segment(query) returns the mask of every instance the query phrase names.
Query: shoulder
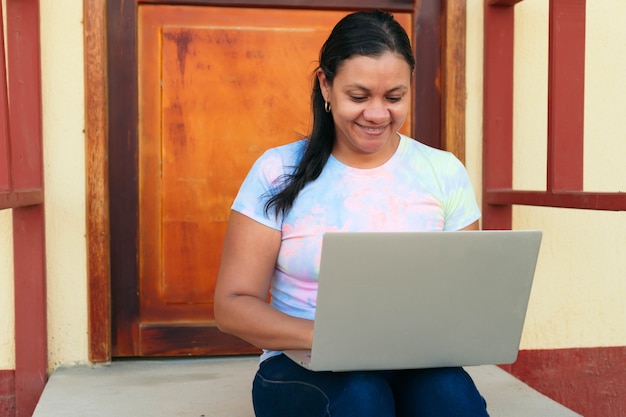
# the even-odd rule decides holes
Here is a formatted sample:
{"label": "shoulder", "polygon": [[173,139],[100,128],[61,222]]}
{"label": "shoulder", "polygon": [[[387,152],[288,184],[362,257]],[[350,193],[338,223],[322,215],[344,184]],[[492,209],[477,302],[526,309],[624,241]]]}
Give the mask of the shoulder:
{"label": "shoulder", "polygon": [[299,159],[306,148],[308,143],[308,139],[302,139],[297,141],[271,148],[265,151],[264,154],[267,157],[280,157],[286,160],[295,159]]}
{"label": "shoulder", "polygon": [[440,168],[449,166],[450,164],[457,165],[462,163],[451,152],[432,147],[421,142],[404,135],[401,136],[405,145],[406,152],[411,159],[414,160],[431,165],[431,166]]}
{"label": "shoulder", "polygon": [[308,141],[306,138],[301,140],[276,147],[268,149],[260,156],[257,162],[267,163],[276,166],[276,165],[283,166],[292,166],[298,163],[307,145]]}
{"label": "shoulder", "polygon": [[298,141],[268,149],[257,159],[252,170],[259,170],[263,172],[267,175],[276,177],[284,174],[294,168],[298,163],[308,143],[306,139],[303,139]]}

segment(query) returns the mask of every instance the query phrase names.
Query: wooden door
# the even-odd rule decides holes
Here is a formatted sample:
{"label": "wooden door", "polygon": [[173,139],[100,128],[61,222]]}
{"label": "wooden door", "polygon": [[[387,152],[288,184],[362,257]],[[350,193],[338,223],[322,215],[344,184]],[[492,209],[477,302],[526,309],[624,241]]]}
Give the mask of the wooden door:
{"label": "wooden door", "polygon": [[[141,344],[139,328],[150,329],[147,321],[141,326],[139,279],[139,232],[138,147],[139,79],[137,46],[138,34],[138,8],[153,4],[221,6],[235,4],[230,0],[85,0],[85,42],[89,47],[85,59],[86,95],[87,217],[89,315],[88,319],[89,357],[93,362],[109,362],[113,357],[136,356],[146,352],[177,352],[176,339],[185,338],[187,345],[180,348],[181,352],[196,352],[188,346],[192,340],[195,347],[205,343],[198,338],[213,340],[201,326],[184,325],[179,332],[175,326],[160,326],[156,320],[151,322],[154,339],[160,339],[161,349],[146,349],[146,343]],[[465,0],[365,0],[358,2],[351,0],[242,0],[236,2],[237,7],[257,9],[259,14],[277,8],[305,10],[340,10],[381,8],[399,15],[411,15],[413,21],[411,33],[418,63],[414,74],[411,136],[432,146],[446,148],[464,160],[465,138]],[[170,329],[171,339],[163,329]]]}
{"label": "wooden door", "polygon": [[[294,10],[183,6],[140,5],[138,16],[139,121],[138,150],[139,200],[139,355],[223,354],[253,352],[258,350],[236,338],[222,334],[215,328],[213,313],[213,293],[221,256],[221,247],[232,202],[243,179],[254,161],[265,149],[296,140],[309,131],[311,85],[320,47],[334,25],[346,12],[336,11]],[[397,15],[410,33],[410,14]],[[409,121],[402,130],[408,134],[411,126]]]}

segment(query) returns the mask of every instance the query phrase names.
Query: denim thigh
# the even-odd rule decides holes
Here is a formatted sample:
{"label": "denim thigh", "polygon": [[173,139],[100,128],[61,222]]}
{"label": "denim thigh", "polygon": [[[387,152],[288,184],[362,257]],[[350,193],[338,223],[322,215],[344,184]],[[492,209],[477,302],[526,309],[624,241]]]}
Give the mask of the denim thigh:
{"label": "denim thigh", "polygon": [[253,403],[256,417],[395,417],[395,407],[393,393],[384,375],[379,372],[315,372],[307,370],[296,364],[284,355],[280,355],[268,359],[261,364],[253,382]]}
{"label": "denim thigh", "polygon": [[397,417],[488,417],[485,402],[471,378],[462,367],[451,367],[449,368],[440,368],[394,371],[388,373],[388,378],[396,399]]}

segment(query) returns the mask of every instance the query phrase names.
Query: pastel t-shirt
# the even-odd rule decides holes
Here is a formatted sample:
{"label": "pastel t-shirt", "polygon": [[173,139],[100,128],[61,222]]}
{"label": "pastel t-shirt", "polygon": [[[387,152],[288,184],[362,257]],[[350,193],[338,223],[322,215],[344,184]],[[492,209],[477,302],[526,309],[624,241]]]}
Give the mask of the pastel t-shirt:
{"label": "pastel t-shirt", "polygon": [[[301,318],[314,319],[315,312],[322,237],[325,232],[418,231],[448,231],[461,229],[471,224],[481,216],[469,177],[462,163],[451,153],[433,148],[402,135],[400,143],[394,155],[383,165],[370,169],[360,169],[349,167],[331,156],[319,177],[305,186],[284,218],[264,211],[268,196],[280,190],[281,177],[292,172],[299,161],[307,143],[306,139],[266,151],[254,164],[243,183],[233,204],[232,209],[282,233],[282,241],[271,285],[271,305],[284,313]],[[281,352],[264,351],[261,361]]]}

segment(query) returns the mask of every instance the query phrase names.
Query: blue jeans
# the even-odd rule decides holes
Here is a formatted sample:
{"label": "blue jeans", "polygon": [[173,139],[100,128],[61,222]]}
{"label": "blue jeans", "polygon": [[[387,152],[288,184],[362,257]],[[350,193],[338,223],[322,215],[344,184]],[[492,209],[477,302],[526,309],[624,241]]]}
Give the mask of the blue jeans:
{"label": "blue jeans", "polygon": [[284,355],[280,355],[268,359],[261,364],[253,382],[253,401],[256,417],[479,417],[488,416],[485,402],[471,378],[462,368],[444,368],[392,371],[320,372],[313,372],[302,368]]}

